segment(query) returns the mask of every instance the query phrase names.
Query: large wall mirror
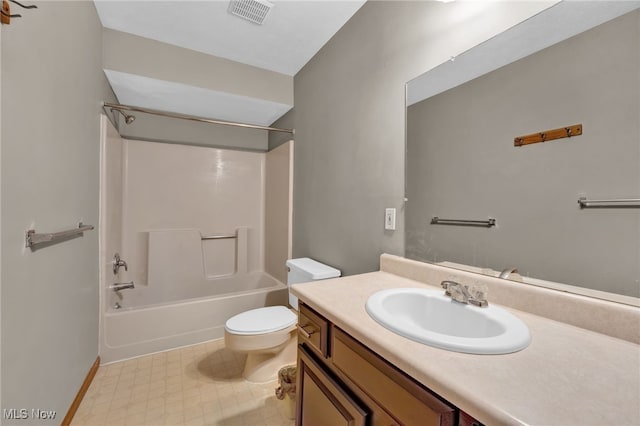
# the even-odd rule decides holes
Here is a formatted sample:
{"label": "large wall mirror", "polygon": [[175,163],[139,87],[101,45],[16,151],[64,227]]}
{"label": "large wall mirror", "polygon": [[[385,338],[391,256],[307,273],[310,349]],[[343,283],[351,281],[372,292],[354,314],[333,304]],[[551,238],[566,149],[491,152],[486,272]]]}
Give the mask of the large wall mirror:
{"label": "large wall mirror", "polygon": [[[406,256],[411,259],[442,264],[496,276],[506,269],[517,268],[511,279],[636,305],[640,302],[640,158],[640,11],[638,2],[561,2],[498,36],[407,83],[407,115]],[[560,129],[579,124],[582,134],[547,141],[548,130]],[[514,145],[515,137],[535,134],[546,141],[522,146]],[[431,224],[433,217],[446,220],[488,221],[485,227],[473,223]],[[581,197],[609,202],[582,208],[578,202]]]}

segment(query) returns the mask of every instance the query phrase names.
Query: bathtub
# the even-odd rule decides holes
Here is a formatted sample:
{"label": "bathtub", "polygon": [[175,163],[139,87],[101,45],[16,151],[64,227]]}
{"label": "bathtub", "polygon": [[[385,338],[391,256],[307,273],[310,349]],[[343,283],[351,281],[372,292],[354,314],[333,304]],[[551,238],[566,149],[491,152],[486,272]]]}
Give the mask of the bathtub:
{"label": "bathtub", "polygon": [[107,308],[102,319],[102,330],[100,342],[100,360],[104,364],[221,338],[224,334],[224,324],[228,318],[244,311],[266,306],[286,305],[288,295],[287,286],[264,272],[251,272],[207,281],[209,285],[200,291],[210,294],[201,295],[178,301],[158,303],[154,298],[144,297],[146,288],[137,288],[131,292],[123,292],[119,310],[111,306]]}

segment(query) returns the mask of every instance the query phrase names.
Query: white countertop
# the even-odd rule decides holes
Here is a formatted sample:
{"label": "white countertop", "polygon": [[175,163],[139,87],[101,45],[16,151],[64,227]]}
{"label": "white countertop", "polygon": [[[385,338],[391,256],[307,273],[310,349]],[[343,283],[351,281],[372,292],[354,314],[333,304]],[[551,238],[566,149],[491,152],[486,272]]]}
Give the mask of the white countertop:
{"label": "white countertop", "polygon": [[500,355],[471,355],[443,350],[409,340],[388,330],[373,320],[364,310],[367,297],[380,290],[401,287],[434,287],[386,272],[375,272],[292,286],[294,294],[329,320],[416,380],[456,406],[487,425],[507,424],[554,425],[640,425],[640,345],[506,307],[510,311],[526,323],[532,333],[532,342],[526,349],[512,354]]}

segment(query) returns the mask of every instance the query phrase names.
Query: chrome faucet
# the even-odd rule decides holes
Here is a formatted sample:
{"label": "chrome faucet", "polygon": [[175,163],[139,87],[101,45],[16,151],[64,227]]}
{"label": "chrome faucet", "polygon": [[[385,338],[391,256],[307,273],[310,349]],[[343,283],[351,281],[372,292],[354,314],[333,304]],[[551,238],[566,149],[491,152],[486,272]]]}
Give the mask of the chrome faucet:
{"label": "chrome faucet", "polygon": [[134,283],[132,280],[131,282],[125,283],[116,283],[114,284],[109,286],[109,289],[113,290],[116,292],[127,289],[134,289]]}
{"label": "chrome faucet", "polygon": [[487,307],[488,303],[485,297],[486,291],[484,290],[472,287],[470,289],[468,286],[452,281],[446,280],[441,282],[441,286],[445,289],[445,295],[450,297],[455,301],[460,303],[469,304],[480,307]]}
{"label": "chrome faucet", "polygon": [[519,273],[517,268],[504,268],[499,275],[499,278],[507,279],[513,273]]}
{"label": "chrome faucet", "polygon": [[120,258],[120,257],[119,253],[115,253],[113,263],[113,271],[114,275],[117,274],[120,267],[124,267],[125,271],[128,271],[128,267],[126,262]]}

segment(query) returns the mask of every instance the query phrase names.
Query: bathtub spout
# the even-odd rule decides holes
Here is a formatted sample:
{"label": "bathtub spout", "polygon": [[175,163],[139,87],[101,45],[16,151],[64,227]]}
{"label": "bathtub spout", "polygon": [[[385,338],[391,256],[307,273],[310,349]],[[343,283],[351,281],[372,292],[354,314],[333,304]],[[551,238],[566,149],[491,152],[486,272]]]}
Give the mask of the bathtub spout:
{"label": "bathtub spout", "polygon": [[134,284],[132,280],[131,282],[127,283],[116,283],[112,285],[109,286],[109,289],[111,289],[117,292],[127,289],[134,289]]}

